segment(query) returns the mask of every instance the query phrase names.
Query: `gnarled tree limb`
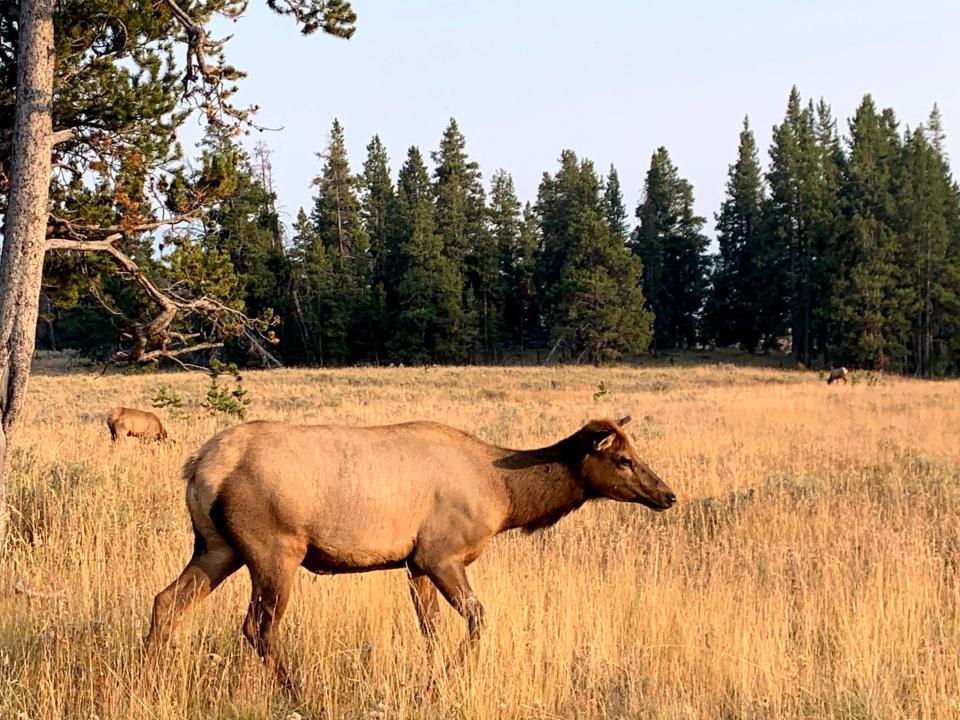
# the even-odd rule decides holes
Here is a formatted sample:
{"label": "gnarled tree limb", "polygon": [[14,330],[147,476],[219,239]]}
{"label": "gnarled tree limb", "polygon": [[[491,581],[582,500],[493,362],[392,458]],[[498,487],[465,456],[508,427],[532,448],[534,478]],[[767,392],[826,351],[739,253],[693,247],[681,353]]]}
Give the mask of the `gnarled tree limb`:
{"label": "gnarled tree limb", "polygon": [[[173,359],[189,352],[222,347],[223,342],[189,342],[200,336],[195,333],[186,334],[171,331],[170,326],[180,313],[196,313],[210,317],[227,315],[243,328],[243,335],[266,363],[279,368],[283,364],[265,349],[255,335],[253,321],[240,311],[208,296],[189,299],[181,298],[160,288],[144,274],[138,264],[117,246],[117,242],[123,237],[123,233],[115,233],[98,240],[83,240],[63,238],[51,238],[47,240],[46,250],[106,253],[161,309],[150,321],[133,326],[134,337],[132,349],[116,353],[119,359],[129,362],[155,362],[164,358]],[[150,341],[159,342],[160,349],[148,350]],[[171,343],[178,343],[179,347],[171,347]]]}
{"label": "gnarled tree limb", "polygon": [[129,233],[148,232],[166,226],[171,226],[196,220],[201,211],[199,207],[186,212],[163,219],[127,226],[112,225],[110,226],[88,225],[57,216],[51,213],[50,218],[54,224],[61,225],[72,234],[78,235],[93,233]]}

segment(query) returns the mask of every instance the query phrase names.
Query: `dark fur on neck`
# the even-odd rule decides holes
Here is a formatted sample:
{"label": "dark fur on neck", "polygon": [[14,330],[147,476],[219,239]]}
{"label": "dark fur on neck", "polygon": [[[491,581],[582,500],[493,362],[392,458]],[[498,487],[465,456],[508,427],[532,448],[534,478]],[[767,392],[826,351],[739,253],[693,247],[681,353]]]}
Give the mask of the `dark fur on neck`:
{"label": "dark fur on neck", "polygon": [[596,441],[618,430],[612,424],[604,421],[593,421],[573,435],[551,446],[529,451],[506,450],[506,454],[493,463],[502,471],[511,506],[510,515],[504,529],[520,528],[527,534],[549,527],[593,497],[587,483],[581,473],[583,461],[592,450]]}

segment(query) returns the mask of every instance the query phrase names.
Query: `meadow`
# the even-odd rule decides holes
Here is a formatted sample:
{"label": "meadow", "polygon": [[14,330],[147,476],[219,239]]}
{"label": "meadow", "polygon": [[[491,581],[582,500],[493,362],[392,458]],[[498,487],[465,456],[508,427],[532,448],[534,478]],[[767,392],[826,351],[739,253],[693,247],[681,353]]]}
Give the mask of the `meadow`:
{"label": "meadow", "polygon": [[[0,568],[0,719],[333,718],[646,718],[653,719],[777,718],[922,719],[960,717],[960,383],[859,375],[852,384],[828,386],[817,373],[728,365],[626,367],[380,368],[245,372],[252,418],[367,425],[426,418],[459,426],[490,442],[521,448],[547,445],[573,432],[588,418],[634,416],[628,428],[642,454],[679,496],[677,507],[659,515],[639,506],[596,501],[537,535],[500,535],[468,573],[487,611],[487,628],[474,659],[442,680],[434,697],[423,694],[429,671],[402,570],[320,578],[301,571],[281,632],[283,645],[304,682],[305,703],[295,706],[274,686],[238,632],[250,591],[246,571],[239,572],[189,615],[156,678],[143,675],[141,653],[154,595],[174,579],[190,554],[193,540],[183,500],[182,461],[211,434],[236,420],[199,408],[209,382],[203,374],[113,375],[40,362],[13,448],[11,468],[12,538]],[[146,407],[162,382],[191,402],[175,415],[161,411],[173,441],[166,444],[124,442],[112,447],[103,417],[112,404]],[[441,639],[444,658],[451,659],[466,631],[461,618],[444,605]]]}

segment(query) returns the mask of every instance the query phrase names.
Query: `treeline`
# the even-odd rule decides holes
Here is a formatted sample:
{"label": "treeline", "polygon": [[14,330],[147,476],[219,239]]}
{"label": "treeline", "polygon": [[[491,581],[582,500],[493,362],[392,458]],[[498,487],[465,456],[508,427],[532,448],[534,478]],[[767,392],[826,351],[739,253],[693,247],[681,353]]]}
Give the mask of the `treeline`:
{"label": "treeline", "polygon": [[[283,237],[265,151],[251,158],[228,136],[207,138],[201,164],[220,182],[232,183],[230,197],[203,219],[203,282],[215,282],[251,315],[271,310],[281,316],[274,352],[290,364],[498,362],[507,355],[534,350],[543,358],[601,363],[627,354],[720,345],[758,352],[790,344],[796,359],[808,365],[843,364],[931,376],[960,372],[960,192],[951,175],[937,108],[922,127],[901,130],[892,109],[879,110],[867,95],[842,136],[827,104],[805,103],[794,88],[783,121],[774,128],[769,168],[762,170],[753,133],[745,120],[736,161],[730,168],[725,200],[716,215],[717,255],[709,254],[704,218],[695,214],[693,190],[661,147],[653,155],[631,227],[615,168],[602,175],[590,161],[564,150],[557,168],[543,175],[535,203],[520,203],[509,173],[498,169],[486,185],[455,120],[450,122],[428,164],[418,147],[410,147],[395,179],[385,146],[374,136],[358,171],[348,161],[342,126],[334,121],[326,151],[320,154],[313,207],[298,211],[289,239]],[[46,315],[48,334],[76,347],[123,331],[97,308],[107,294],[115,306],[123,300],[107,278]],[[168,273],[191,273],[182,262]]]}
{"label": "treeline", "polygon": [[768,172],[762,174],[753,137],[745,122],[737,161],[730,169],[726,197],[717,216],[718,257],[714,259],[701,329],[702,337],[722,345],[737,344],[749,350],[772,347],[779,337],[789,334],[795,358],[801,362],[843,364],[929,376],[958,373],[960,365],[960,193],[948,166],[940,115],[935,106],[926,124],[902,132],[892,109],[879,110],[868,95],[848,122],[848,136],[841,138],[827,103],[805,105],[794,87],[783,122],[774,128]]}
{"label": "treeline", "polygon": [[592,164],[565,151],[556,175],[545,176],[537,204],[521,206],[509,173],[496,171],[486,192],[478,165],[468,157],[464,135],[452,120],[431,157],[433,168],[429,169],[418,147],[409,148],[394,185],[386,150],[377,136],[370,142],[361,173],[354,175],[347,160],[342,127],[335,121],[316,186],[313,210],[298,212],[290,241],[291,289],[298,332],[296,340],[306,362],[324,365],[364,362],[497,362],[509,350],[521,351],[559,342],[557,356],[600,362],[626,352],[641,352],[648,346],[650,321],[638,283],[640,264],[627,247],[626,215],[615,171],[601,179]]}

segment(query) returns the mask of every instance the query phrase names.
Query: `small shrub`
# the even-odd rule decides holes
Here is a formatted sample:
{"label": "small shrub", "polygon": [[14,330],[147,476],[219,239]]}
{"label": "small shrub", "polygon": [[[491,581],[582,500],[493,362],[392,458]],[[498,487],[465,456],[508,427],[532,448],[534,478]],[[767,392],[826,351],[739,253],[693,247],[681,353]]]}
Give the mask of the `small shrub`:
{"label": "small shrub", "polygon": [[[241,375],[239,369],[235,363],[226,364],[214,359],[209,370],[211,378],[211,384],[208,390],[205,405],[209,409],[213,412],[219,412],[244,420],[250,400],[247,396],[247,390],[243,387]],[[233,389],[229,388],[229,384],[221,385],[220,378],[224,375],[233,376],[234,382]]]}
{"label": "small shrub", "polygon": [[609,390],[605,383],[601,380],[597,386],[597,390],[593,393],[593,397],[594,401],[598,401],[601,398],[608,394]]}
{"label": "small shrub", "polygon": [[164,383],[158,386],[151,399],[151,403],[154,408],[163,409],[168,409],[173,413],[181,409],[183,405],[182,397],[168,385]]}

